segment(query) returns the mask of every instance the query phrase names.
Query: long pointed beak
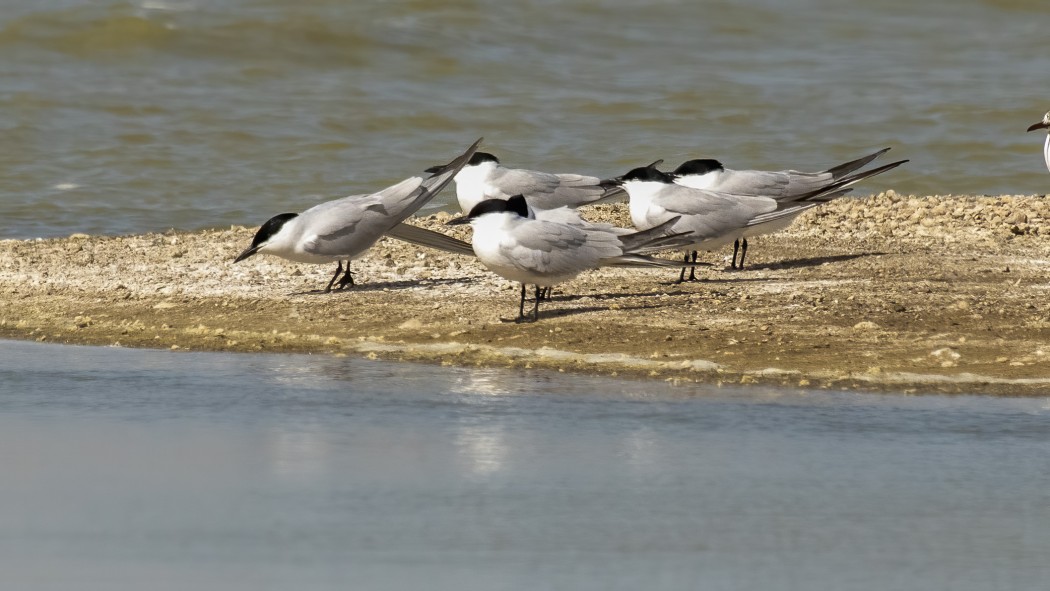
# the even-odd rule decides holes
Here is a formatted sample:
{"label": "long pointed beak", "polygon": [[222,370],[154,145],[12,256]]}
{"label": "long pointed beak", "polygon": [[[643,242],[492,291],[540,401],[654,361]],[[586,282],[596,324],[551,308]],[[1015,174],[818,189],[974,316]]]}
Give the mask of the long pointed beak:
{"label": "long pointed beak", "polygon": [[470,219],[466,216],[458,216],[460,217],[453,218],[446,222],[445,225],[465,225],[470,223]]}
{"label": "long pointed beak", "polygon": [[256,254],[260,246],[250,246],[243,251],[234,259],[234,263],[237,263],[252,256]]}
{"label": "long pointed beak", "polygon": [[1029,132],[1034,131],[1040,129],[1046,129],[1050,128],[1050,122],[1042,121],[1030,126],[1027,130]]}

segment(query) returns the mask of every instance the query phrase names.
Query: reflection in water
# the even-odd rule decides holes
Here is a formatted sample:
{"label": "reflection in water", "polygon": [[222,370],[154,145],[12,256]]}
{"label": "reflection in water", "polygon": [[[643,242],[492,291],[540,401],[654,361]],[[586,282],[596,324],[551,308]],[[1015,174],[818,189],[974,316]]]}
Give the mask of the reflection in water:
{"label": "reflection in water", "polygon": [[628,466],[637,471],[647,472],[661,469],[661,462],[664,452],[660,448],[658,435],[650,428],[644,426],[625,433],[620,443],[622,452]]}
{"label": "reflection in water", "polygon": [[5,589],[202,589],[367,588],[631,589],[694,588],[702,580],[705,589],[1040,589],[1049,575],[1050,408],[1047,400],[968,397],[919,397],[671,386],[525,371],[476,371],[323,357],[228,355],[0,343],[0,400],[0,450],[0,505],[0,565]]}
{"label": "reflection in water", "polygon": [[343,381],[348,381],[352,379],[353,375],[347,372],[345,367],[333,364],[333,373],[329,374],[318,371],[318,366],[314,364],[306,364],[290,362],[276,363],[272,366],[265,368],[263,372],[264,377],[275,384],[293,391],[297,389],[317,389],[322,387],[332,380],[337,379]]}
{"label": "reflection in water", "polygon": [[501,424],[483,426],[479,425],[462,425],[456,432],[455,439],[457,452],[461,463],[470,475],[482,477],[490,475],[504,468],[511,451],[506,443],[505,429]]}
{"label": "reflection in water", "polygon": [[449,387],[451,393],[492,396],[507,395],[513,393],[506,381],[500,379],[500,374],[487,370],[482,369],[474,371],[464,372],[455,379]]}
{"label": "reflection in water", "polygon": [[324,430],[319,425],[316,430],[289,430],[278,428],[269,431],[265,438],[265,453],[274,476],[287,480],[307,482],[320,479],[329,472],[331,456],[333,449]]}

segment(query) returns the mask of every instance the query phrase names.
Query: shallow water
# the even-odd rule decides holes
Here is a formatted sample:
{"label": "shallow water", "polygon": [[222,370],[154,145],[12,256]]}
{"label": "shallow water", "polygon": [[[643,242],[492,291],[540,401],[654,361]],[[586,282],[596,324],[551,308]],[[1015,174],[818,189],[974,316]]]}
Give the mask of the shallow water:
{"label": "shallow water", "polygon": [[442,368],[315,356],[202,354],[0,342],[0,572],[11,589],[474,589],[1000,589],[1037,589],[1050,577],[1050,405],[1047,400],[973,397],[902,397],[820,392],[687,387],[531,372]]}
{"label": "shallow water", "polygon": [[509,165],[610,176],[662,156],[671,164],[690,157],[716,156],[731,166],[818,169],[891,145],[891,158],[911,158],[911,164],[857,188],[860,195],[888,188],[917,193],[1044,193],[1050,184],[1040,153],[1041,135],[1024,133],[1050,106],[1045,81],[1050,55],[1042,50],[1050,5],[1042,0],[938,0],[920,3],[901,0],[846,4],[829,0],[751,0],[702,4],[667,0],[640,4],[623,0],[511,3],[488,0],[367,2],[266,0],[8,0],[0,13],[0,237],[60,236],[75,232],[108,234],[260,223],[277,212],[300,210],[326,198],[376,190],[432,164],[446,161],[478,136]]}

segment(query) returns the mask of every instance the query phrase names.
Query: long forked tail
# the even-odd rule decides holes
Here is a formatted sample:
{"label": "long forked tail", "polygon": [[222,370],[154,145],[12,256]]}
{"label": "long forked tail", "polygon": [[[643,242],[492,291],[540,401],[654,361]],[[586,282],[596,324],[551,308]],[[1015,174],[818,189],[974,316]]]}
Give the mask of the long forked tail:
{"label": "long forked tail", "polygon": [[824,202],[844,194],[844,190],[863,180],[891,170],[909,161],[905,159],[864,171],[849,175],[830,183],[819,189],[800,194],[792,198],[781,200],[788,208],[792,204],[810,202]]}
{"label": "long forked tail", "polygon": [[386,235],[399,240],[460,255],[476,256],[470,244],[441,233],[404,223],[400,223],[388,231]]}
{"label": "long forked tail", "polygon": [[831,175],[833,180],[839,180],[844,176],[861,168],[879,157],[891,149],[887,147],[864,157],[844,163],[828,169],[823,172]]}
{"label": "long forked tail", "polygon": [[435,194],[441,191],[469,161],[480,145],[484,138],[478,138],[466,151],[449,163],[436,169],[431,176],[423,181],[422,186],[432,193]]}
{"label": "long forked tail", "polygon": [[384,190],[381,194],[397,199],[398,205],[392,210],[384,212],[386,225],[392,226],[402,222],[412,215],[431,200],[446,186],[452,181],[455,176],[470,159],[480,145],[483,138],[479,138],[462,154],[448,164],[440,167],[430,176],[421,180],[420,176],[409,177],[400,183]]}
{"label": "long forked tail", "polygon": [[443,166],[434,168],[432,175],[422,180],[411,196],[411,204],[401,212],[397,222],[402,221],[417,211],[432,199],[453,180],[456,174],[467,164],[482,142],[483,138],[478,138],[466,151],[449,163]]}
{"label": "long forked tail", "polygon": [[794,218],[809,209],[820,205],[825,202],[805,202],[801,203],[795,203],[780,209],[757,216],[749,221],[745,227],[750,227],[785,218]]}
{"label": "long forked tail", "polygon": [[621,236],[620,240],[625,253],[646,255],[670,249],[682,247],[692,244],[695,240],[691,238],[692,232],[683,232],[669,233],[670,228],[680,220],[681,216],[675,216],[660,224],[648,229]]}
{"label": "long forked tail", "polygon": [[586,204],[587,205],[593,205],[617,202],[626,200],[628,196],[626,191],[622,186],[616,185],[613,181],[603,180],[598,184],[604,189],[599,198]]}

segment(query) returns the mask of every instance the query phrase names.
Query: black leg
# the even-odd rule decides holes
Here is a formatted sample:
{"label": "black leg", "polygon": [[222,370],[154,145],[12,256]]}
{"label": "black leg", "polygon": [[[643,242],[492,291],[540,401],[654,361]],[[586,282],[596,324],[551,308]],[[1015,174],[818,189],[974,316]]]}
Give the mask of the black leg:
{"label": "black leg", "polygon": [[695,266],[697,259],[698,255],[698,251],[692,251],[691,261],[693,265],[690,269],[689,282],[698,281],[695,275],[695,271],[696,267]]}
{"label": "black leg", "polygon": [[[681,283],[685,281],[686,266],[683,266],[680,273],[680,276],[677,283]],[[684,263],[689,263],[689,252],[687,251],[684,257]]]}
{"label": "black leg", "polygon": [[336,280],[343,271],[342,262],[337,260],[338,265],[337,269],[332,278],[324,290],[324,293],[329,293],[332,287]]}
{"label": "black leg", "polygon": [[748,246],[748,242],[745,237],[742,242],[742,247],[739,266],[741,270],[744,268],[744,259]]}
{"label": "black leg", "polygon": [[526,293],[526,285],[522,282],[520,291],[519,314],[517,321],[521,323],[524,319],[524,308]]}
{"label": "black leg", "polygon": [[341,280],[339,281],[338,286],[339,289],[345,289],[347,286],[352,287],[355,285],[353,278],[353,274],[350,269],[348,260],[345,272]]}
{"label": "black leg", "polygon": [[[738,269],[736,262],[738,250],[740,246],[740,240],[739,238],[734,241],[734,246],[733,257],[731,263],[731,269]],[[742,267],[742,261],[741,263],[741,269]]]}
{"label": "black leg", "polygon": [[541,288],[538,284],[535,287],[535,292],[536,296],[534,302],[534,308],[532,314],[532,322],[538,321],[538,311],[540,299],[540,294]]}

